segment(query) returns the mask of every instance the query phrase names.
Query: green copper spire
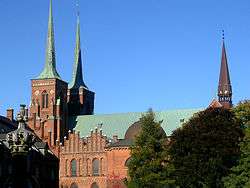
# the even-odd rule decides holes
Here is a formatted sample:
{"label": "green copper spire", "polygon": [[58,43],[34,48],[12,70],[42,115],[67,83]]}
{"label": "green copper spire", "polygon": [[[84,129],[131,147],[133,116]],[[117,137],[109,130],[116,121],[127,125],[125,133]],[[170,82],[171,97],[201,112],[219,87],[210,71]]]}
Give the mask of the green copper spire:
{"label": "green copper spire", "polygon": [[46,57],[45,64],[44,68],[42,72],[38,77],[38,79],[54,78],[61,79],[59,75],[56,70],[56,65],[55,52],[54,35],[53,17],[52,12],[52,0],[50,0],[49,18],[48,23],[48,31],[47,40]]}
{"label": "green copper spire", "polygon": [[72,80],[70,84],[69,85],[69,89],[76,89],[80,87],[88,88],[87,87],[83,81],[82,66],[81,50],[80,37],[80,24],[79,13],[78,11],[77,22],[76,40],[75,52],[75,56]]}

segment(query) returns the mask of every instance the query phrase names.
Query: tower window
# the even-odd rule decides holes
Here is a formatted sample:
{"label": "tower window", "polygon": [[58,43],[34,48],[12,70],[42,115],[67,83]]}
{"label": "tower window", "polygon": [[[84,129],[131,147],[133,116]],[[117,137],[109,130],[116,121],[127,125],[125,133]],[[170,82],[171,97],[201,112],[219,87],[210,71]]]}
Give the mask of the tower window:
{"label": "tower window", "polygon": [[42,94],[42,108],[48,108],[48,94],[45,90]]}

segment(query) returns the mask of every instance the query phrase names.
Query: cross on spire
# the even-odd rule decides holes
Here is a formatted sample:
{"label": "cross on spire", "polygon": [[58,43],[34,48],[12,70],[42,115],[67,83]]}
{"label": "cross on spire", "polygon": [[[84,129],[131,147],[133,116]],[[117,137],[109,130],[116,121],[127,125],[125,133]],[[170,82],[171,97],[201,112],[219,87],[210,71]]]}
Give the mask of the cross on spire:
{"label": "cross on spire", "polygon": [[225,33],[223,29],[222,32],[222,38],[224,42],[225,37]]}

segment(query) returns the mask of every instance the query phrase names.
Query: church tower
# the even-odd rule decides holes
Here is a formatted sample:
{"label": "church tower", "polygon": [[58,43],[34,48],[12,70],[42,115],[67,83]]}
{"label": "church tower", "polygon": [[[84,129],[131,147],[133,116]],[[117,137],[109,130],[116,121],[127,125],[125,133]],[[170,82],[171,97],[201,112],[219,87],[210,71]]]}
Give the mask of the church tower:
{"label": "church tower", "polygon": [[219,80],[218,89],[218,99],[221,105],[225,108],[231,108],[232,106],[232,86],[231,86],[229,70],[228,65],[226,51],[224,37],[224,32],[223,34],[223,39],[222,50],[221,63]]}
{"label": "church tower", "polygon": [[72,80],[69,85],[68,89],[68,93],[67,97],[68,105],[69,116],[85,115],[89,115],[93,114],[94,108],[94,99],[95,93],[89,90],[85,83],[84,84],[83,76],[82,63],[82,59],[80,37],[80,23],[79,12],[78,10],[77,20],[76,35],[76,39],[74,63],[73,71]]}
{"label": "church tower", "polygon": [[45,64],[43,70],[37,78],[31,80],[31,85],[32,89],[31,98],[30,110],[29,125],[34,131],[41,139],[49,144],[52,149],[54,146],[58,145],[60,141],[62,141],[64,136],[67,131],[67,119],[68,115],[67,104],[67,90],[68,84],[61,79],[56,69],[55,45],[54,40],[54,31],[52,9],[52,0],[50,0],[48,27],[47,41],[46,54]]}

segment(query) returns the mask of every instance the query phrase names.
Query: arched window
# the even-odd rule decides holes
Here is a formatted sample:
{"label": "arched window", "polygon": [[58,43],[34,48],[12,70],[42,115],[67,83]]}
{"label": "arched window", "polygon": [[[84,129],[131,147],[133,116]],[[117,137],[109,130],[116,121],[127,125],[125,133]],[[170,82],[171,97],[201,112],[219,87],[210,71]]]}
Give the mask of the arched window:
{"label": "arched window", "polygon": [[131,160],[131,157],[127,159],[125,163],[125,165],[127,168]]}
{"label": "arched window", "polygon": [[104,160],[102,157],[100,160],[100,175],[103,175],[104,173],[103,167],[104,165],[103,166]]}
{"label": "arched window", "polygon": [[43,93],[42,91],[42,108],[48,108],[48,94],[45,90]]}
{"label": "arched window", "polygon": [[92,172],[93,176],[99,176],[99,160],[97,159],[93,159],[92,164]]}
{"label": "arched window", "polygon": [[68,159],[66,159],[65,164],[65,176],[68,176]]}
{"label": "arched window", "polygon": [[77,184],[76,183],[72,183],[70,187],[71,188],[78,188]]}
{"label": "arched window", "polygon": [[77,162],[74,158],[71,162],[71,175],[72,177],[76,177],[77,175]]}
{"label": "arched window", "polygon": [[86,172],[87,176],[90,176],[91,172],[91,160],[89,159],[87,159]]}
{"label": "arched window", "polygon": [[98,184],[95,182],[91,185],[91,188],[99,188]]}
{"label": "arched window", "polygon": [[60,107],[60,111],[63,112],[64,112],[64,105],[65,97],[64,99],[64,94],[61,90],[59,97],[59,99],[60,103],[59,101]]}

